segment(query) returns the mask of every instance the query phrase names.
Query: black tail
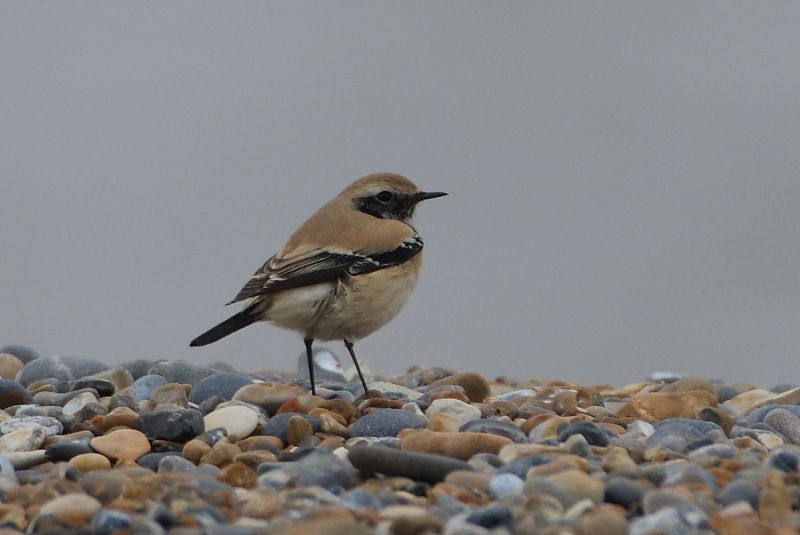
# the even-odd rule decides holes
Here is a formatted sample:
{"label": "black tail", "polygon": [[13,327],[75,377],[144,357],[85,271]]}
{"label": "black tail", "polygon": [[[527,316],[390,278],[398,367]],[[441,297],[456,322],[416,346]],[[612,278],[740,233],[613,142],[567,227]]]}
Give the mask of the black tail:
{"label": "black tail", "polygon": [[258,316],[252,313],[248,310],[243,310],[205,332],[190,342],[190,347],[203,346],[217,341],[224,337],[245,327],[258,320]]}

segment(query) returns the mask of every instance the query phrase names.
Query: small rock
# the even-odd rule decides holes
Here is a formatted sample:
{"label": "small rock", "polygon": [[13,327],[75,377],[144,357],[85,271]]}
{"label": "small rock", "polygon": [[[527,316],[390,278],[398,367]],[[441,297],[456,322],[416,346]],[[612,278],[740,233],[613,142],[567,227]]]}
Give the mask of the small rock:
{"label": "small rock", "polygon": [[8,433],[0,437],[0,453],[5,454],[16,452],[29,452],[37,449],[41,447],[47,437],[47,432],[42,426],[32,426]]}
{"label": "small rock", "polygon": [[784,409],[777,408],[771,411],[765,416],[764,421],[789,440],[793,444],[800,444],[800,417]]}
{"label": "small rock", "polygon": [[559,442],[563,442],[573,435],[580,434],[585,438],[589,445],[605,447],[609,444],[609,440],[613,435],[608,431],[590,422],[577,422],[579,423],[565,425],[559,428],[557,437]]}
{"label": "small rock", "polygon": [[161,361],[152,366],[148,372],[149,375],[159,375],[165,378],[168,383],[174,383],[195,385],[206,377],[219,373],[212,368],[179,361]]}
{"label": "small rock", "polygon": [[487,529],[492,529],[505,526],[511,527],[513,520],[512,511],[507,507],[500,505],[491,505],[474,510],[467,516],[466,521],[470,523],[475,524]]}
{"label": "small rock", "polygon": [[150,443],[144,433],[131,429],[118,429],[106,435],[100,436],[91,440],[90,444],[93,449],[111,459],[118,460],[135,460],[150,451]]}
{"label": "small rock", "polygon": [[497,500],[505,496],[520,494],[522,491],[524,484],[524,480],[512,473],[501,473],[493,477],[489,485],[489,491],[492,497]]}
{"label": "small rock", "polygon": [[428,422],[426,418],[410,412],[398,409],[381,409],[373,412],[361,417],[350,426],[349,430],[352,437],[366,436],[381,437],[395,437],[401,430],[409,428],[418,429],[425,427]]}
{"label": "small rock", "polygon": [[5,409],[12,406],[19,405],[23,405],[33,403],[33,399],[31,396],[23,386],[14,380],[10,379],[0,378],[0,409]]}
{"label": "small rock", "polygon": [[651,392],[638,395],[630,400],[627,405],[623,407],[616,414],[621,417],[633,417],[652,422],[666,419],[679,418],[695,418],[704,407],[712,407],[717,405],[716,396],[704,390],[694,390],[685,392],[673,393]]}
{"label": "small rock", "polygon": [[52,462],[67,461],[78,455],[90,453],[94,452],[88,445],[78,442],[62,442],[60,443],[49,444],[45,449],[46,459]]}
{"label": "small rock", "polygon": [[481,403],[490,393],[489,385],[483,377],[476,373],[469,372],[467,373],[458,373],[436,381],[428,385],[428,390],[442,385],[451,384],[459,385],[463,388],[465,393],[471,402],[477,403]]}
{"label": "small rock", "polygon": [[186,391],[183,385],[178,383],[168,383],[163,385],[154,387],[151,392],[151,399],[157,406],[171,406],[185,409],[189,407]]}
{"label": "small rock", "polygon": [[192,403],[199,404],[211,397],[218,396],[227,400],[231,400],[238,390],[244,386],[252,383],[252,379],[236,373],[217,373],[202,379],[193,386],[188,399]]}
{"label": "small rock", "polygon": [[763,389],[754,389],[743,393],[723,403],[721,406],[736,416],[745,416],[754,410],[769,405],[797,405],[800,401],[800,387],[780,393],[776,393]]}
{"label": "small rock", "polygon": [[124,532],[131,526],[132,520],[129,515],[121,511],[110,509],[101,509],[94,514],[91,521],[91,529],[97,535],[111,535],[118,532]]}
{"label": "small rock", "polygon": [[179,455],[166,455],[161,457],[157,465],[157,471],[160,473],[195,473],[199,470],[195,464]]}
{"label": "small rock", "polygon": [[549,481],[558,489],[567,495],[574,497],[591,499],[595,504],[603,502],[604,486],[603,482],[579,470],[565,470],[549,477]]}
{"label": "small rock", "polygon": [[466,423],[457,431],[462,432],[489,433],[505,437],[516,443],[527,443],[527,435],[517,426],[511,423],[491,418],[481,418]]}
{"label": "small rock", "polygon": [[0,378],[14,379],[19,372],[24,367],[24,363],[20,359],[14,355],[9,353],[0,353]]}
{"label": "small rock", "polygon": [[446,398],[433,401],[425,412],[428,419],[431,419],[438,415],[445,415],[453,419],[456,427],[452,431],[457,431],[460,427],[470,422],[481,418],[481,412],[479,408],[455,399]]}
{"label": "small rock", "polygon": [[6,345],[0,349],[0,353],[10,354],[16,357],[25,364],[40,357],[39,353],[29,347],[21,345]]}
{"label": "small rock", "polygon": [[139,420],[140,429],[150,440],[160,439],[183,442],[195,437],[205,430],[202,412],[192,409],[181,409],[172,411],[156,411],[143,414]]}
{"label": "small rock", "polygon": [[271,418],[267,422],[263,429],[263,434],[278,437],[284,444],[288,443],[288,423],[291,418],[296,415],[301,416],[310,423],[314,432],[319,432],[321,428],[320,422],[316,419],[304,414],[288,412],[279,414]]}
{"label": "small rock", "polygon": [[482,433],[461,433],[435,432],[427,430],[420,430],[406,435],[401,438],[401,449],[406,450],[440,454],[468,461],[474,454],[484,452],[497,454],[503,446],[513,443],[510,439],[497,435]]}
{"label": "small rock", "polygon": [[221,428],[225,430],[227,435],[231,441],[237,441],[247,437],[253,432],[258,424],[258,413],[254,410],[245,406],[239,405],[219,408],[210,413],[204,417],[204,421],[205,429],[210,429]]}
{"label": "small rock", "polygon": [[413,480],[434,483],[444,480],[448,473],[457,470],[473,470],[469,464],[446,456],[418,452],[404,451],[379,445],[355,447],[349,451],[348,458],[355,468],[367,473],[378,473],[390,476],[398,476],[407,477]]}
{"label": "small rock", "polygon": [[369,384],[368,387],[371,393],[376,394],[380,397],[392,399],[406,399],[414,401],[422,397],[422,393],[407,387],[388,382],[374,381]]}
{"label": "small rock", "polygon": [[107,470],[111,468],[111,464],[108,458],[103,455],[96,453],[83,453],[75,456],[69,460],[69,464],[73,466],[83,473],[95,470]]}
{"label": "small rock", "polygon": [[144,375],[133,382],[129,389],[130,394],[136,402],[151,399],[152,392],[154,388],[167,384],[168,382],[163,376],[157,375]]}
{"label": "small rock", "polygon": [[287,384],[277,383],[255,383],[242,386],[233,396],[233,400],[238,400],[264,408],[270,415],[274,414],[283,404],[292,399],[296,398],[305,394],[304,390],[296,386]]}
{"label": "small rock", "polygon": [[59,420],[50,416],[17,416],[6,420],[0,423],[0,433],[5,434],[24,429],[34,427],[42,427],[48,436],[59,435],[63,432],[63,426]]}
{"label": "small rock", "polygon": [[67,525],[78,527],[85,526],[102,506],[99,501],[85,494],[70,493],[55,498],[43,505],[40,510],[40,515],[51,515]]}
{"label": "small rock", "polygon": [[707,527],[707,516],[701,510],[689,508],[685,509],[673,508],[666,508],[633,520],[629,528],[629,535],[648,535],[656,533],[662,533],[666,535],[681,535],[695,532],[700,529]]}
{"label": "small rock", "polygon": [[27,363],[17,377],[17,381],[25,387],[36,381],[48,378],[55,378],[61,381],[73,381],[83,377],[97,373],[106,369],[106,365],[98,361],[86,358],[65,356],[40,357]]}
{"label": "small rock", "polygon": [[98,403],[98,399],[91,393],[87,392],[83,392],[66,403],[63,407],[63,414],[67,416],[74,416],[88,405],[94,403]]}

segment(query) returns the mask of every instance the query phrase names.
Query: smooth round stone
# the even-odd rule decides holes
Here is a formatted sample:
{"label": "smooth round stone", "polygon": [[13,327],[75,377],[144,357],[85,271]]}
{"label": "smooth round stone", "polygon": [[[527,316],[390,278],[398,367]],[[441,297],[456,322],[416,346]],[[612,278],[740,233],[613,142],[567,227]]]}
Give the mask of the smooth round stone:
{"label": "smooth round stone", "polygon": [[415,429],[424,428],[429,421],[424,417],[411,412],[398,409],[381,409],[363,416],[350,425],[349,429],[351,437],[367,436],[380,437],[396,437],[401,430],[410,428]]}
{"label": "smooth round stone", "polygon": [[144,433],[133,429],[118,429],[106,435],[96,437],[91,440],[90,444],[93,449],[111,459],[118,460],[135,460],[150,451],[150,443]]}
{"label": "smooth round stone", "polygon": [[203,366],[179,361],[162,361],[152,366],[147,374],[154,375],[160,375],[166,379],[168,383],[175,383],[195,385],[205,378],[218,373],[218,371],[207,366]]}
{"label": "smooth round stone", "polygon": [[724,507],[743,501],[749,504],[754,510],[758,510],[759,494],[759,488],[751,482],[743,480],[736,480],[729,483],[720,493],[717,498],[718,502]]}
{"label": "smooth round stone", "polygon": [[98,399],[94,394],[87,392],[83,392],[66,403],[63,407],[63,414],[66,416],[73,416],[77,414],[88,405],[94,403],[98,403]]}
{"label": "smooth round stone", "polygon": [[796,473],[800,465],[798,455],[793,452],[785,450],[781,450],[775,451],[770,452],[768,460],[768,465],[779,470],[789,473]]}
{"label": "smooth round stone", "polygon": [[687,485],[698,484],[705,485],[712,489],[716,490],[717,484],[713,476],[700,466],[688,462],[686,463],[678,463],[666,465],[664,472],[664,478],[662,483],[662,487],[678,485]]}
{"label": "smooth round stone", "polygon": [[136,464],[142,467],[155,472],[159,470],[160,461],[168,457],[179,457],[182,455],[178,452],[170,451],[160,452],[147,453],[143,455],[136,460]]}
{"label": "smooth round stone", "polygon": [[0,409],[5,409],[12,406],[29,404],[33,403],[33,398],[21,384],[12,379],[0,378]]}
{"label": "smooth round stone", "polygon": [[489,490],[491,497],[497,500],[505,496],[520,494],[524,486],[524,480],[512,473],[500,473],[492,478],[489,485]]}
{"label": "smooth round stone", "polygon": [[373,381],[368,386],[371,393],[376,394],[380,397],[390,399],[401,399],[416,400],[422,397],[422,393],[407,387],[388,382],[380,381]]}
{"label": "smooth round stone", "polygon": [[590,499],[595,503],[603,502],[604,486],[603,482],[579,470],[573,469],[569,469],[558,473],[549,477],[549,480],[555,487],[571,497],[584,498]]}
{"label": "smooth round stone", "polygon": [[5,458],[13,465],[16,470],[23,470],[40,464],[46,461],[45,452],[44,450],[34,450],[32,451],[9,452],[4,454]]}
{"label": "smooth round stone", "polygon": [[5,434],[24,429],[38,426],[44,429],[48,436],[59,435],[63,432],[63,426],[59,420],[50,416],[18,416],[6,420],[0,423],[0,433]]}
{"label": "smooth round stone", "polygon": [[612,434],[608,431],[590,422],[579,422],[574,424],[569,424],[559,427],[557,438],[559,442],[563,442],[573,435],[578,434],[582,435],[590,445],[604,447],[608,445]]}
{"label": "smooth round stone", "polygon": [[293,463],[288,463],[280,468],[288,474],[295,487],[308,487],[316,485],[335,493],[351,488],[355,482],[355,472],[350,465],[325,449],[319,449],[312,451],[301,459]]}
{"label": "smooth round stone", "polygon": [[484,399],[490,395],[490,389],[488,383],[481,375],[471,372],[465,373],[458,373],[436,381],[427,386],[429,390],[442,385],[457,385],[462,387],[465,393],[471,402],[477,403],[481,403]]}
{"label": "smooth round stone", "polygon": [[537,391],[529,388],[527,389],[523,389],[507,392],[497,397],[498,400],[503,401],[513,401],[514,399],[526,397],[534,397],[537,395]]}
{"label": "smooth round stone", "polygon": [[648,439],[646,443],[648,447],[660,447],[679,452],[683,451],[686,446],[691,443],[702,439],[710,433],[716,432],[724,435],[722,429],[716,424],[699,420],[681,419],[668,419],[658,422],[655,426],[655,431]]}
{"label": "smooth round stone", "polygon": [[629,529],[629,535],[648,535],[656,533],[663,533],[669,535],[689,534],[707,526],[707,516],[700,510],[693,508],[679,508],[669,507],[636,519],[631,522]]}
{"label": "smooth round stone", "polygon": [[425,412],[426,417],[431,419],[438,415],[445,415],[450,417],[457,423],[456,430],[467,423],[481,418],[481,412],[479,408],[459,400],[450,398],[438,399],[433,401]]}
{"label": "smooth round stone", "polygon": [[79,442],[62,442],[50,444],[45,448],[45,455],[47,459],[52,462],[68,461],[74,457],[82,454],[93,453],[93,450],[86,444]]}
{"label": "smooth round stone", "polygon": [[217,373],[202,379],[194,385],[189,395],[188,400],[192,403],[199,404],[213,396],[218,396],[228,400],[232,399],[238,390],[242,387],[252,383],[252,379],[236,373]]}
{"label": "smooth round stone", "polygon": [[19,372],[24,367],[24,363],[19,358],[12,354],[8,353],[0,353],[0,377],[5,378],[14,379]]}
{"label": "smooth round stone", "polygon": [[82,378],[69,384],[69,390],[82,390],[91,388],[97,392],[99,396],[112,396],[115,390],[113,383],[107,380],[94,378]]}
{"label": "smooth round stone", "polygon": [[626,535],[628,531],[628,522],[624,513],[614,506],[610,505],[603,506],[601,505],[581,517],[580,522],[581,535]]}
{"label": "smooth round stone", "polygon": [[33,349],[23,345],[12,344],[0,348],[0,353],[10,354],[16,357],[25,364],[26,364],[33,360],[40,358],[40,354]]}
{"label": "smooth round stone", "polygon": [[15,452],[28,452],[39,449],[42,445],[47,437],[47,433],[43,427],[39,426],[32,426],[8,433],[0,437],[0,452],[5,454]]}
{"label": "smooth round stone", "polygon": [[144,375],[133,382],[128,391],[130,396],[137,402],[151,399],[152,391],[157,387],[168,384],[168,382],[163,376],[157,375]]}
{"label": "smooth round stone", "polygon": [[121,511],[110,509],[101,509],[95,513],[92,518],[90,526],[92,531],[95,535],[111,535],[117,532],[123,532],[131,526],[132,520],[129,515]]}
{"label": "smooth round stone", "polygon": [[202,412],[192,409],[180,409],[176,410],[165,410],[146,413],[140,416],[139,425],[142,432],[151,440],[160,439],[180,442],[184,442],[197,436],[205,430]]}
{"label": "smooth round stone", "polygon": [[83,377],[97,373],[106,369],[106,365],[99,361],[87,358],[67,356],[52,356],[39,358],[26,363],[16,379],[24,386],[27,386],[36,381],[48,378],[55,378],[61,381],[73,381]]}
{"label": "smooth round stone", "polygon": [[564,449],[569,453],[580,457],[587,458],[593,455],[592,449],[587,440],[582,434],[577,433],[570,436],[564,443]]}
{"label": "smooth round stone", "polygon": [[443,481],[450,472],[457,470],[474,470],[468,463],[444,456],[418,452],[403,451],[379,445],[353,447],[348,453],[348,458],[355,468],[367,473],[378,473],[390,476],[398,476],[407,477],[416,481],[425,481],[431,483]]}
{"label": "smooth round stone", "polygon": [[228,407],[219,408],[205,416],[204,421],[205,429],[211,429],[220,428],[224,429],[231,441],[237,441],[247,437],[253,432],[258,424],[258,412],[245,406],[226,406]]}
{"label": "smooth round stone", "polygon": [[770,413],[771,411],[781,409],[789,412],[796,416],[800,417],[800,405],[770,405],[758,408],[749,413],[744,419],[745,424],[752,426],[757,423],[763,422],[766,415]]}
{"label": "smooth round stone", "polygon": [[708,445],[695,449],[689,454],[689,460],[696,461],[705,458],[712,458],[727,459],[732,458],[736,455],[737,451],[734,447],[724,443],[713,443]]}
{"label": "smooth round stone", "polygon": [[717,392],[717,399],[720,404],[725,402],[743,393],[743,390],[735,385],[727,384],[720,386]]}
{"label": "smooth round stone", "polygon": [[73,466],[83,473],[95,470],[107,470],[111,468],[111,464],[108,458],[103,455],[96,453],[83,453],[75,456],[69,460],[69,464]]}
{"label": "smooth round stone", "polygon": [[530,455],[512,460],[497,470],[499,474],[512,474],[524,480],[527,476],[528,471],[533,467],[549,463],[550,459],[543,455]]}
{"label": "smooth round stone", "polygon": [[502,447],[513,443],[510,439],[497,435],[480,433],[438,432],[426,430],[422,430],[402,436],[401,441],[401,449],[445,455],[468,461],[476,453],[490,453],[497,454]]}
{"label": "smooth round stone", "polygon": [[502,421],[490,418],[481,418],[466,423],[458,430],[461,432],[470,432],[494,434],[508,438],[516,443],[527,443],[527,435],[518,427],[512,423]]}
{"label": "smooth round stone", "polygon": [[787,410],[778,408],[769,412],[763,419],[764,423],[769,425],[784,436],[787,440],[793,444],[800,444],[800,417]]}
{"label": "smooth round stone", "polygon": [[633,480],[622,477],[612,477],[606,484],[604,492],[604,501],[608,503],[619,505],[629,511],[633,511],[640,508],[643,497],[647,490],[645,486]]}
{"label": "smooth round stone", "polygon": [[135,379],[131,371],[124,367],[114,367],[95,374],[91,376],[84,378],[86,380],[97,380],[107,382],[112,384],[115,391],[119,391],[129,387],[132,385]]}
{"label": "smooth round stone", "polygon": [[126,369],[132,374],[134,381],[148,374],[149,370],[158,363],[164,361],[151,359],[134,359],[136,360],[126,361],[119,366]]}
{"label": "smooth round stone", "polygon": [[383,508],[383,506],[380,500],[371,494],[362,490],[357,488],[344,494],[341,498],[341,504],[348,509],[356,511],[361,511],[368,509],[378,512]]}
{"label": "smooth round stone", "polygon": [[283,404],[292,399],[294,399],[305,394],[303,389],[293,385],[280,383],[254,383],[243,386],[233,395],[233,399],[256,405],[264,409],[270,414],[274,414]]}
{"label": "smooth round stone", "polygon": [[44,504],[40,510],[40,515],[51,515],[55,517],[66,524],[77,527],[86,525],[97,511],[102,508],[101,503],[96,499],[85,494],[81,494],[73,493],[60,496]]}
{"label": "smooth round stone", "polygon": [[507,507],[500,505],[490,505],[472,511],[465,520],[470,523],[475,524],[487,529],[492,529],[504,526],[511,527],[513,523],[513,518],[512,511]]}
{"label": "smooth round stone", "polygon": [[268,420],[263,429],[262,434],[280,438],[284,444],[288,443],[288,425],[289,421],[292,417],[297,415],[301,416],[311,424],[312,428],[315,433],[321,431],[321,424],[317,419],[301,413],[296,413],[289,412],[276,415]]}
{"label": "smooth round stone", "polygon": [[157,471],[160,473],[194,473],[199,470],[195,464],[179,455],[167,455],[162,457],[158,463]]}

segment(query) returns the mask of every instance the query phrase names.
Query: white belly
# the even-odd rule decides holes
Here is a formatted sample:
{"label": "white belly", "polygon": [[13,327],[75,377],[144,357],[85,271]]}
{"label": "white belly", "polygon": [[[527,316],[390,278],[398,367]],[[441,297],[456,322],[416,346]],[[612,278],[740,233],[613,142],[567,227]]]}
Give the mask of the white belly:
{"label": "white belly", "polygon": [[406,265],[381,270],[373,273],[352,277],[345,282],[321,284],[278,292],[272,295],[264,318],[281,327],[301,332],[304,337],[322,340],[357,340],[367,336],[393,319],[407,301],[417,281],[421,254]]}

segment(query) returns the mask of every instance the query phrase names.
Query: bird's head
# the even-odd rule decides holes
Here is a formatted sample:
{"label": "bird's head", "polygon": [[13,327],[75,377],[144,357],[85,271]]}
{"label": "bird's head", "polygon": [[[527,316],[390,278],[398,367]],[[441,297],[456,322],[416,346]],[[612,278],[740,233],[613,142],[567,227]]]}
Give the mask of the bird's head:
{"label": "bird's head", "polygon": [[345,189],[339,196],[351,203],[354,209],[374,217],[384,219],[394,219],[402,221],[408,221],[412,218],[415,207],[421,201],[448,195],[443,192],[423,192],[411,181],[400,175],[389,173],[377,173],[358,179]]}

